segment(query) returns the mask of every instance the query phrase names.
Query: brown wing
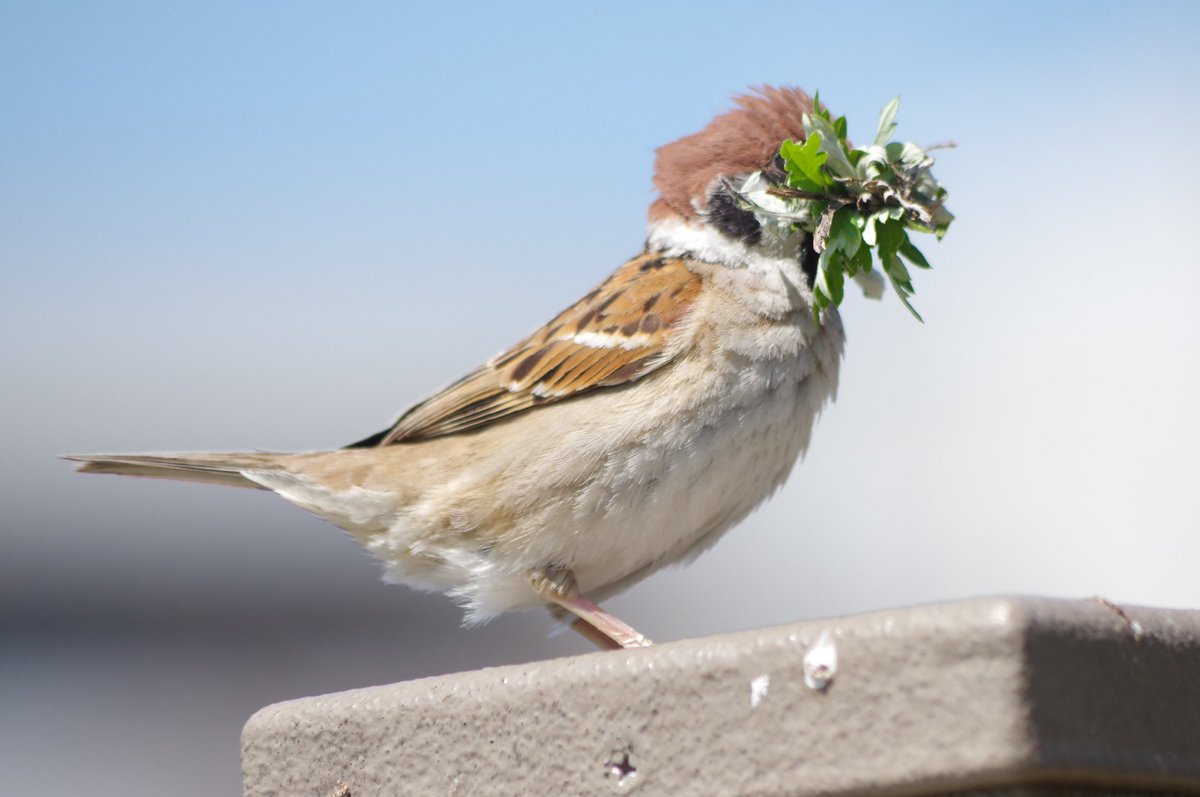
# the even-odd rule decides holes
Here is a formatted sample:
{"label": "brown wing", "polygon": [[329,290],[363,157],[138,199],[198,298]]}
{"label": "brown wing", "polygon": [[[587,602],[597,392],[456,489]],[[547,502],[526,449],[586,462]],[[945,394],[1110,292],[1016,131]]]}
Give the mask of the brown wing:
{"label": "brown wing", "polygon": [[387,433],[369,438],[361,443],[382,445],[446,435],[479,427],[544,404],[574,396],[596,388],[623,384],[640,378],[666,362],[665,345],[672,330],[686,314],[701,288],[700,278],[688,269],[684,261],[646,253],[627,262],[603,283],[529,337],[445,389],[407,411]]}

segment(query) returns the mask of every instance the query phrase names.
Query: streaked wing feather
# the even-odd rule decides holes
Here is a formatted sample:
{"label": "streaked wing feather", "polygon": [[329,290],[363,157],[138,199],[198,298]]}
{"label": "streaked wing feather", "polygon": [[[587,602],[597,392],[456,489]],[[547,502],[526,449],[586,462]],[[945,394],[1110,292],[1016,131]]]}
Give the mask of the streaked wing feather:
{"label": "streaked wing feather", "polygon": [[418,440],[475,429],[529,409],[599,388],[619,385],[638,379],[666,363],[666,344],[672,332],[684,318],[700,290],[701,281],[684,260],[647,253],[631,259],[593,291],[524,340],[404,414],[380,441],[379,445]]}

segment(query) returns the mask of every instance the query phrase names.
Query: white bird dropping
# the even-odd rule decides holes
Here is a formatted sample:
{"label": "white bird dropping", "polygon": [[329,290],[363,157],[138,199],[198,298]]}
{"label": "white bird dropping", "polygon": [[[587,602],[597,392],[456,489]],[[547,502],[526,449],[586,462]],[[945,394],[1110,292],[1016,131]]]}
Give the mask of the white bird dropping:
{"label": "white bird dropping", "polygon": [[831,684],[836,674],[838,663],[837,649],[828,631],[822,631],[815,642],[806,652],[803,659],[803,669],[805,686],[816,691],[825,691]]}

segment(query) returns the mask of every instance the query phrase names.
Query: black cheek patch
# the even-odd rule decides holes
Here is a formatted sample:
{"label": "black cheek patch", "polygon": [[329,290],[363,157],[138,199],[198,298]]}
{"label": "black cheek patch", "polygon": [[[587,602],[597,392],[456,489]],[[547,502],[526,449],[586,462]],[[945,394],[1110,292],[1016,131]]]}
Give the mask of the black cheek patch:
{"label": "black cheek patch", "polygon": [[708,203],[707,220],[725,236],[744,242],[748,245],[754,245],[760,242],[762,232],[759,224],[753,213],[737,206],[732,196],[724,190],[719,190],[713,194]]}
{"label": "black cheek patch", "polygon": [[804,233],[799,249],[798,258],[800,262],[802,270],[806,277],[808,286],[811,290],[814,286],[818,267],[819,254],[814,250],[812,234]]}

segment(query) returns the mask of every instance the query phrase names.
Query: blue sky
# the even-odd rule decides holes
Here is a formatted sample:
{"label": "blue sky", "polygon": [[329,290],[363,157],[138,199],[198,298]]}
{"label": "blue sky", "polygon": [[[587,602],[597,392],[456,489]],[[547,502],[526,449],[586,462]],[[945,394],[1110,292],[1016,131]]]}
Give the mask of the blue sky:
{"label": "blue sky", "polygon": [[[1163,76],[1187,74],[1196,8],[1098,3],[922,5],[920,15],[876,4],[818,7],[781,3],[734,10],[719,4],[480,5],[449,13],[432,5],[114,4],[8,3],[0,11],[3,78],[0,94],[9,122],[0,129],[4,261],[19,264],[16,290],[72,285],[64,300],[92,299],[122,273],[141,277],[132,287],[159,296],[159,278],[183,279],[203,270],[200,289],[220,290],[213,276],[247,279],[249,291],[302,276],[322,280],[335,266],[353,265],[356,279],[398,279],[405,252],[433,253],[450,237],[475,245],[517,246],[531,235],[528,214],[546,203],[563,210],[563,196],[542,198],[541,189],[560,181],[571,197],[557,243],[565,244],[598,221],[631,240],[640,224],[653,147],[697,127],[748,85],[784,82],[816,87],[864,130],[881,104],[897,92],[904,96],[903,129],[913,137],[958,135],[965,124],[1008,114],[1016,137],[1061,132],[1068,114],[1091,113],[1097,134],[1120,108],[1172,103]],[[466,193],[478,200],[473,213],[455,214]],[[407,224],[427,233],[415,239],[401,233]]]}
{"label": "blue sky", "polygon": [[[53,456],[70,451],[334,447],[374,431],[407,404],[509,344],[575,299],[641,246],[654,148],[698,128],[750,85],[784,82],[814,89],[865,138],[884,102],[900,93],[899,135],[923,143],[956,139],[935,168],[958,218],[944,243],[924,247],[936,270],[916,275],[918,326],[891,297],[878,305],[849,295],[843,312],[850,338],[837,402],[822,415],[809,454],[777,497],[690,568],[661,574],[616,600],[614,609],[655,638],[668,639],[818,616],[1007,591],[1197,606],[1200,510],[1193,496],[1200,471],[1200,260],[1190,242],[1200,168],[1189,150],[1199,125],[1200,5],[1193,3],[613,3],[607,4],[9,3],[0,4],[0,481],[7,517],[0,535],[0,604],[17,626],[62,635],[82,663],[95,653],[76,632],[85,618],[104,618],[154,648],[156,621],[200,635],[194,616],[236,617],[247,636],[301,614],[338,626],[419,627],[422,645],[402,646],[403,633],[355,637],[364,671],[338,661],[297,674],[327,632],[287,626],[301,652],[258,673],[228,710],[236,719],[269,699],[576,650],[531,613],[463,633],[448,602],[376,583],[377,569],[340,533],[267,496],[204,487],[78,477]],[[210,731],[233,746],[194,761],[198,793],[236,789],[236,723]],[[28,695],[61,694],[64,682],[29,676]],[[0,750],[30,750],[29,734],[7,738],[0,726]],[[54,720],[33,702],[29,722]]]}

